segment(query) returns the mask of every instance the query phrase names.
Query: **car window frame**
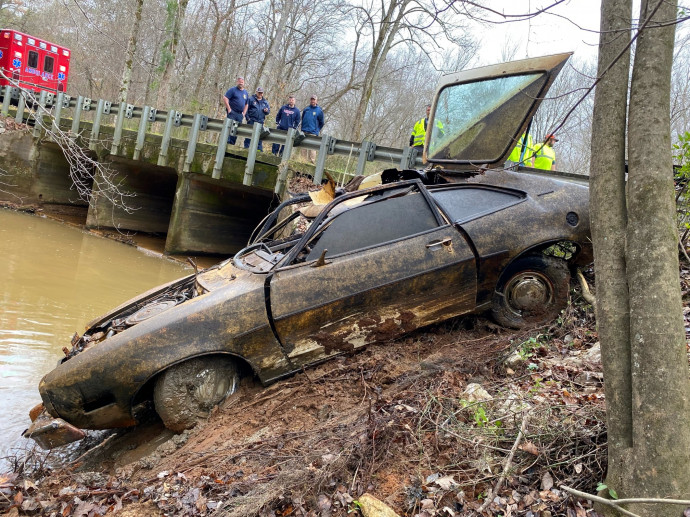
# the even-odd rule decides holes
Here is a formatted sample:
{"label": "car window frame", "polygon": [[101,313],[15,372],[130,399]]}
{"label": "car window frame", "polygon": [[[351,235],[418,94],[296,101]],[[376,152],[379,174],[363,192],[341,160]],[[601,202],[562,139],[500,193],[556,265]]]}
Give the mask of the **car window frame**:
{"label": "car window frame", "polygon": [[[418,179],[411,180],[382,185],[368,189],[356,191],[340,196],[326,206],[314,220],[310,227],[294,247],[275,267],[273,271],[283,270],[313,264],[318,259],[312,259],[307,261],[294,263],[299,254],[315,235],[326,230],[322,225],[328,213],[332,211],[337,205],[350,199],[371,194],[376,192],[403,188],[408,185],[415,186],[426,202],[437,223],[436,227],[424,231],[368,246],[333,255],[327,255],[328,259],[337,258],[372,249],[435,231],[451,225],[446,215],[440,211],[423,182]],[[388,198],[382,198],[378,203]]]}
{"label": "car window frame", "polygon": [[[521,203],[526,202],[529,196],[525,191],[514,189],[489,185],[471,184],[473,185],[440,185],[429,187],[429,194],[437,208],[451,224],[455,225],[457,224],[461,225],[474,220],[491,214],[496,213]],[[437,191],[452,190],[458,190],[460,189],[480,189],[506,193],[519,197],[513,202],[507,204],[495,209],[491,208],[474,214],[463,219],[453,220],[450,215],[443,208],[433,197],[433,192]]]}

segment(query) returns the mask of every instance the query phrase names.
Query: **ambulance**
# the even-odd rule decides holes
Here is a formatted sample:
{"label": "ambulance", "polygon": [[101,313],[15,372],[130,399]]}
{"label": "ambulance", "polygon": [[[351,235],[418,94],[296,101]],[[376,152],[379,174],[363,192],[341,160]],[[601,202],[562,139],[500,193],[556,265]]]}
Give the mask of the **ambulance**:
{"label": "ambulance", "polygon": [[49,42],[45,40],[11,29],[0,29],[0,88],[9,84],[36,92],[43,90],[55,93],[66,91],[71,53],[69,49]]}

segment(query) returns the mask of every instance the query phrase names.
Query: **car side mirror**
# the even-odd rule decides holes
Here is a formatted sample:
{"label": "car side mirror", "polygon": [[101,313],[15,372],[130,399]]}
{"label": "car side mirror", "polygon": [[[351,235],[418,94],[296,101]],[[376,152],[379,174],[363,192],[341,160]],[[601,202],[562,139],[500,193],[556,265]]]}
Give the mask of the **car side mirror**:
{"label": "car side mirror", "polygon": [[320,267],[328,264],[328,263],[325,258],[328,250],[324,249],[321,254],[319,258],[313,263],[311,267]]}

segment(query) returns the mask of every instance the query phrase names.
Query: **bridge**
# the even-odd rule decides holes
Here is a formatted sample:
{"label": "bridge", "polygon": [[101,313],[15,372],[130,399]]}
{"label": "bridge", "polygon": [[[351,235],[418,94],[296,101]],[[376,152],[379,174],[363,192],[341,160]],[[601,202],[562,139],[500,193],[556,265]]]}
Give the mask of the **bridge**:
{"label": "bridge", "polygon": [[[50,203],[88,206],[86,227],[166,234],[165,252],[169,254],[232,254],[244,246],[252,229],[285,192],[289,169],[309,174],[317,184],[322,181],[328,155],[341,155],[353,164],[353,172],[337,174],[337,179],[342,182],[357,174],[363,174],[368,162],[384,162],[388,167],[415,168],[423,164],[415,148],[382,147],[371,141],[350,142],[325,134],[296,141],[297,131],[272,129],[270,135],[262,137],[260,124],[240,125],[229,119],[218,120],[201,114],[186,114],[172,109],[165,111],[149,106],[138,107],[130,104],[43,91],[38,94],[7,85],[2,92],[2,116],[13,115],[16,122],[34,121],[31,132],[6,132],[0,136],[0,168],[11,174],[1,189],[11,196],[18,196],[25,203]],[[318,152],[315,166],[290,160],[296,146]],[[281,158],[258,151],[259,140],[286,146]],[[230,135],[237,136],[238,143],[250,138],[249,150],[225,145]],[[118,197],[108,186],[125,196]]]}

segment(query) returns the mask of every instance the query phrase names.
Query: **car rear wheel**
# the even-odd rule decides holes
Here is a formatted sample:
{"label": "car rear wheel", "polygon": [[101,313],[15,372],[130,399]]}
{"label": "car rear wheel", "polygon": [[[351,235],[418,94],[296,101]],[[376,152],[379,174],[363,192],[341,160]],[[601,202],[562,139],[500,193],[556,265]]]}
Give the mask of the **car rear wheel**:
{"label": "car rear wheel", "polygon": [[570,275],[566,261],[543,255],[529,255],[516,260],[506,268],[500,279],[492,300],[492,316],[500,325],[518,329],[548,322],[556,318],[560,312],[567,304]]}
{"label": "car rear wheel", "polygon": [[230,358],[207,357],[202,357],[189,360],[171,367],[160,375],[156,382],[154,389],[154,402],[156,410],[166,427],[177,432],[194,427],[200,418],[204,418],[208,416],[212,408],[235,391],[239,382],[239,376],[235,362]]}

